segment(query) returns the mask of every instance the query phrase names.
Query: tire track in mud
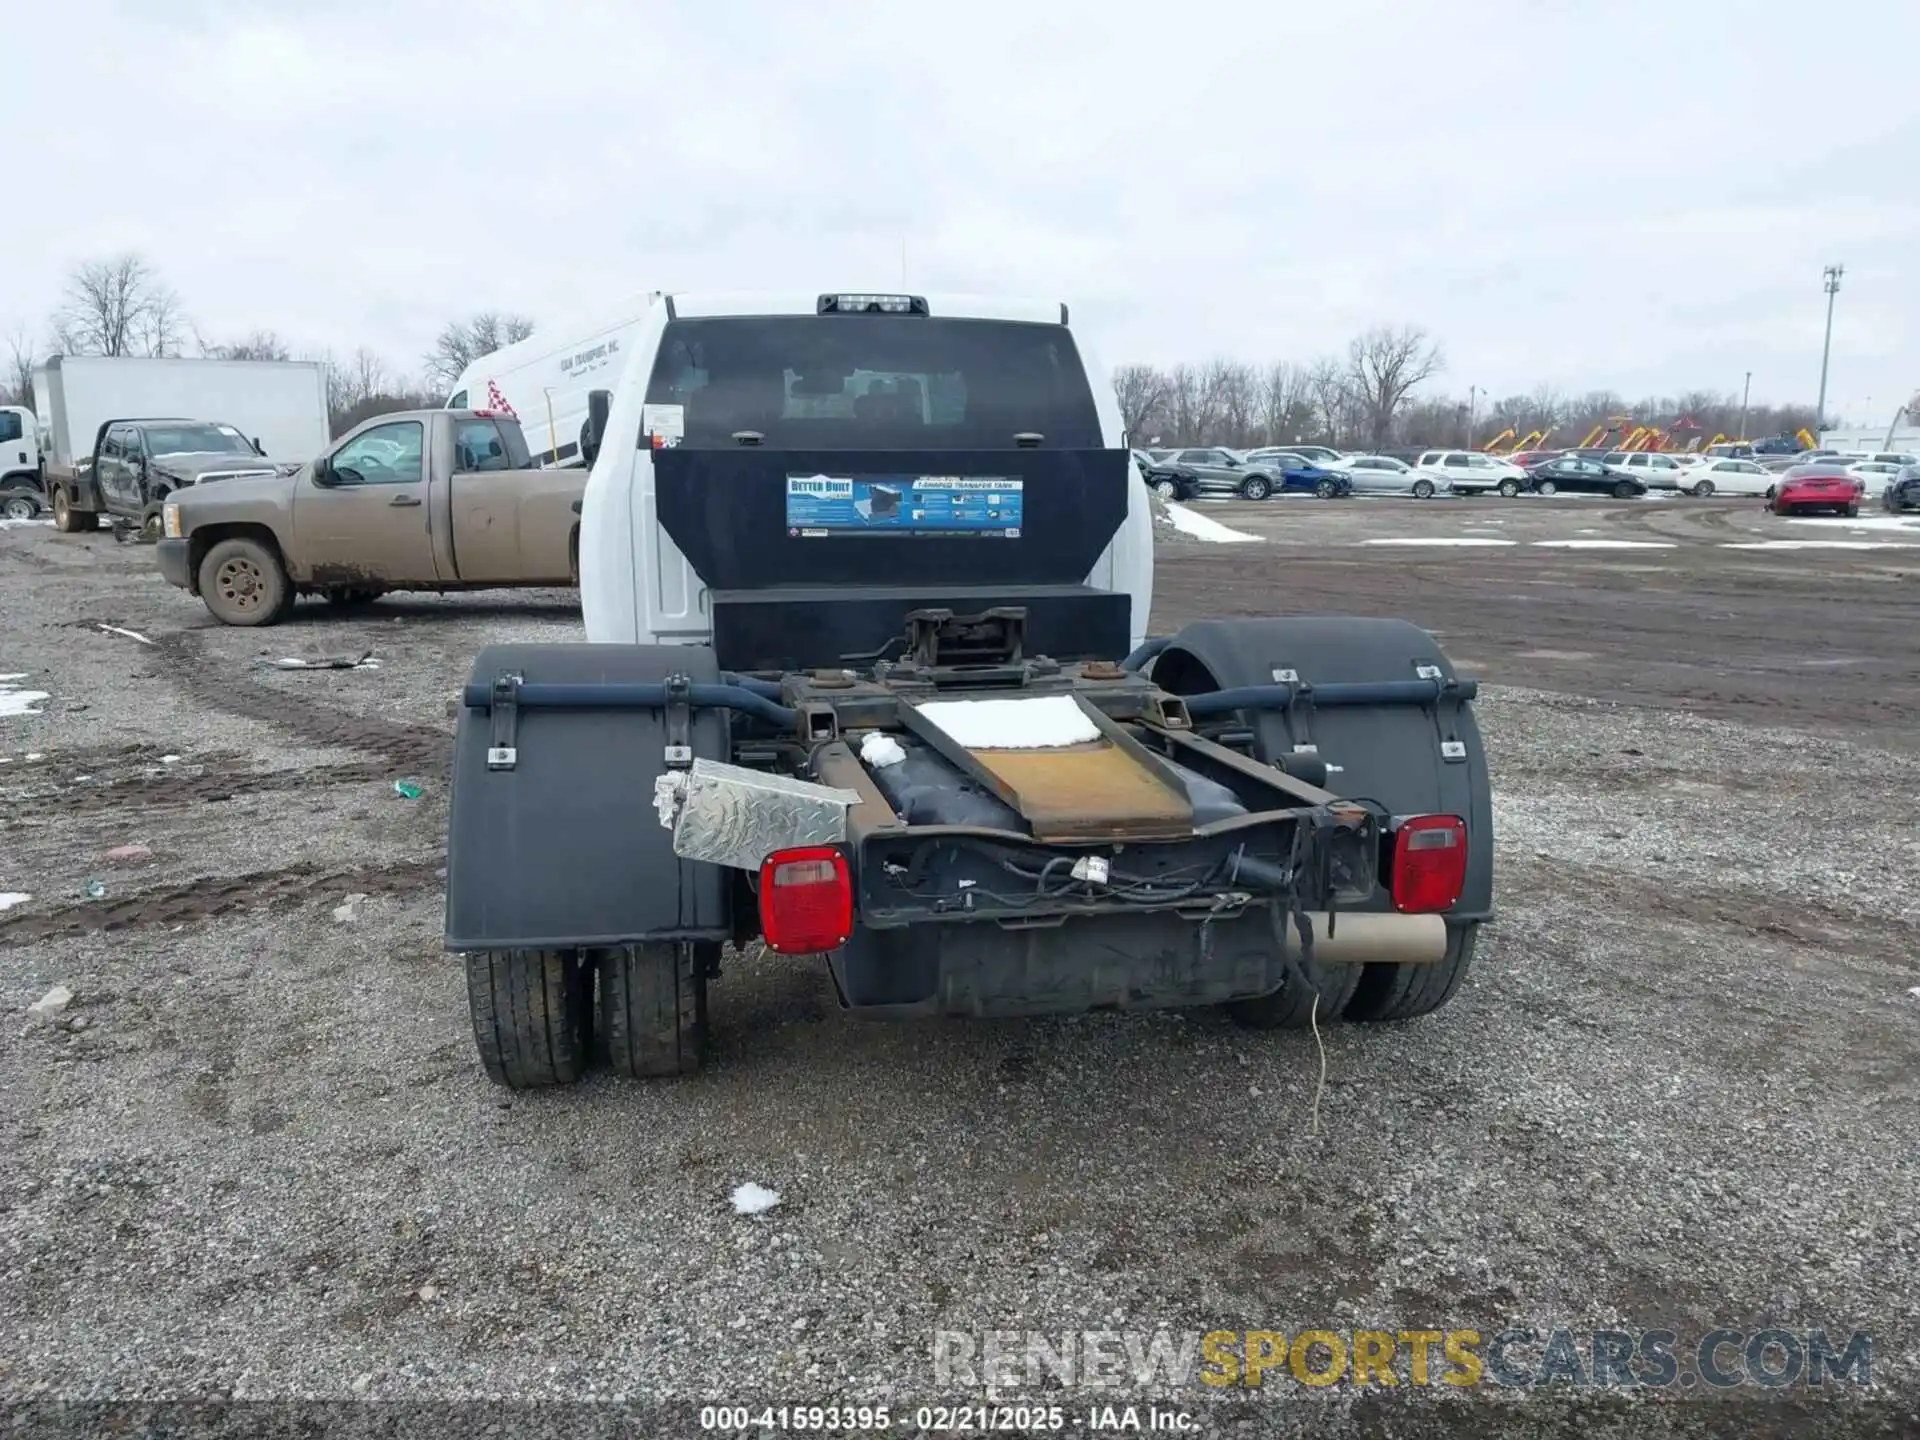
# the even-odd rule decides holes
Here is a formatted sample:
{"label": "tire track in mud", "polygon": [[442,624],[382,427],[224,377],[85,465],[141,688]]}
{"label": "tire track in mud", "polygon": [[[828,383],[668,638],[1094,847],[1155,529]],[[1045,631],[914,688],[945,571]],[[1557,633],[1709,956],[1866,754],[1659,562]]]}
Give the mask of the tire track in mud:
{"label": "tire track in mud", "polygon": [[389,774],[389,767],[380,761],[299,769],[254,771],[244,768],[221,768],[193,774],[141,774],[65,786],[52,793],[29,795],[7,801],[7,822],[53,816],[72,816],[99,812],[223,803],[242,793],[251,796],[381,780]]}
{"label": "tire track in mud", "polygon": [[442,856],[381,866],[331,871],[303,862],[277,870],[216,877],[134,893],[119,899],[75,902],[44,912],[0,918],[0,949],[47,940],[201,922],[237,915],[275,913],[352,893],[371,895],[406,895],[437,887],[441,882]]}
{"label": "tire track in mud", "polygon": [[192,631],[176,631],[156,637],[155,649],[167,662],[157,671],[202,707],[263,724],[318,746],[351,749],[380,757],[397,769],[442,779],[450,767],[453,738],[442,730],[341,712],[233,675],[201,651]]}

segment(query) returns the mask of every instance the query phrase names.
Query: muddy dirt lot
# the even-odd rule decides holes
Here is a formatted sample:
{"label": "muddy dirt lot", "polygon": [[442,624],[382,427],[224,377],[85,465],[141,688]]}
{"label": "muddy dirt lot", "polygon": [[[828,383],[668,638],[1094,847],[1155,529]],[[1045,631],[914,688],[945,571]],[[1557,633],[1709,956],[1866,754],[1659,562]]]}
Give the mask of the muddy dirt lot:
{"label": "muddy dirt lot", "polygon": [[[1411,1026],[1329,1027],[1316,1134],[1314,1037],[1247,1033],[1208,1013],[890,1026],[843,1018],[819,970],[763,956],[731,957],[712,998],[712,1054],[699,1078],[509,1097],[486,1083],[471,1053],[461,969],[439,943],[450,696],[482,642],[577,638],[571,594],[391,599],[348,617],[311,602],[275,631],[224,630],[156,578],[148,550],[31,526],[0,535],[0,893],[0,992],[0,1398],[641,1398],[660,1403],[650,1434],[697,1433],[696,1402],[825,1400],[910,1407],[934,1399],[933,1332],[1305,1330],[1532,1330],[1477,1387],[1396,1385],[1305,1387],[1278,1368],[1262,1389],[1038,1389],[1083,1430],[1091,1405],[1163,1394],[1213,1434],[1901,1434],[1920,1396],[1920,885],[1920,535],[1862,531],[1880,549],[1726,548],[1851,531],[1765,530],[1746,509],[1496,501],[1205,507],[1259,543],[1166,545],[1155,628],[1209,613],[1344,612],[1418,617],[1489,683],[1480,706],[1497,789],[1499,919],[1454,1004]],[[1872,1333],[1872,1382],[1714,1388],[1695,1374],[1695,1345],[1718,1326],[1742,1338],[1715,1353],[1737,1378],[1746,1336]],[[1572,1329],[1586,1379],[1592,1330],[1673,1330],[1679,1364],[1668,1388],[1573,1388],[1545,1342]],[[378,667],[289,674],[256,661],[368,651]],[[749,1220],[727,1195],[749,1179],[780,1190],[780,1206]],[[27,1013],[55,985],[73,993],[56,1025]],[[1369,544],[1474,535],[1511,544]]]}

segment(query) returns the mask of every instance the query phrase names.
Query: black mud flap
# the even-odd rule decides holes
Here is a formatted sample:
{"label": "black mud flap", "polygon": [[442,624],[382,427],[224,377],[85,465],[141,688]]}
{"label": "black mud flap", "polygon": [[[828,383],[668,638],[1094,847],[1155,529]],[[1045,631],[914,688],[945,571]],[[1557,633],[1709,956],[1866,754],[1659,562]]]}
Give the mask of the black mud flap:
{"label": "black mud flap", "polygon": [[[1376,801],[1394,815],[1433,813],[1460,815],[1468,824],[1468,870],[1460,899],[1448,920],[1490,919],[1493,905],[1493,829],[1489,772],[1482,741],[1468,700],[1444,695],[1430,703],[1313,708],[1309,695],[1290,709],[1240,713],[1252,733],[1254,757],[1275,765],[1294,755],[1316,755],[1331,767],[1325,787],[1341,795]],[[1151,678],[1172,693],[1188,695],[1247,686],[1304,685],[1457,678],[1453,667],[1430,632],[1402,620],[1352,617],[1207,619],[1185,627],[1152,663]]]}
{"label": "black mud flap", "polygon": [[[669,718],[663,710],[515,709],[501,704],[491,711],[462,707],[457,731],[450,811],[445,938],[449,950],[544,949],[621,945],[656,939],[723,940],[729,933],[724,870],[677,858],[654,805],[654,781],[668,768]],[[525,684],[658,684],[680,674],[697,684],[719,683],[718,664],[709,648],[563,644],[490,646],[476,657],[468,684],[490,687],[517,674]],[[725,711],[700,709],[684,716],[689,757],[729,759]]]}

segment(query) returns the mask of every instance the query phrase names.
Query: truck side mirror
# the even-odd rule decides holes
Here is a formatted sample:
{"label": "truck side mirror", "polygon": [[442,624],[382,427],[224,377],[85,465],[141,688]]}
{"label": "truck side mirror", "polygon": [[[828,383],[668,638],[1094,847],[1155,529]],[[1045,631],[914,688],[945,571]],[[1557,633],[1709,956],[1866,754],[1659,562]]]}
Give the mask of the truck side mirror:
{"label": "truck side mirror", "polygon": [[266,453],[262,445],[261,439],[257,436],[252,438],[251,443],[256,454],[264,457]]}
{"label": "truck side mirror", "polygon": [[581,450],[585,462],[590,465],[594,463],[607,430],[611,405],[611,392],[603,389],[589,391],[587,398],[588,417],[582,439]]}
{"label": "truck side mirror", "polygon": [[331,487],[338,483],[331,459],[325,455],[314,460],[311,465],[311,477],[314,484],[323,487]]}

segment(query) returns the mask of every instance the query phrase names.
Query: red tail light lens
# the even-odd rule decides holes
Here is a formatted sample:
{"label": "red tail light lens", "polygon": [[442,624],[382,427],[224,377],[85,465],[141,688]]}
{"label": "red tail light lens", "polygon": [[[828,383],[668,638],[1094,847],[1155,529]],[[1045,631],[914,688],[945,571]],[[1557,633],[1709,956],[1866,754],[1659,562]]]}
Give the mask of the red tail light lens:
{"label": "red tail light lens", "polygon": [[762,934],[767,948],[783,954],[813,954],[838,948],[852,936],[853,902],[850,874],[843,853],[831,847],[803,847],[773,852],[760,868],[759,901]]}
{"label": "red tail light lens", "polygon": [[1404,913],[1430,913],[1448,910],[1458,901],[1463,887],[1467,858],[1467,837],[1464,822],[1458,817],[1446,815],[1423,815],[1405,819],[1396,831],[1392,872],[1392,898],[1396,909]]}

